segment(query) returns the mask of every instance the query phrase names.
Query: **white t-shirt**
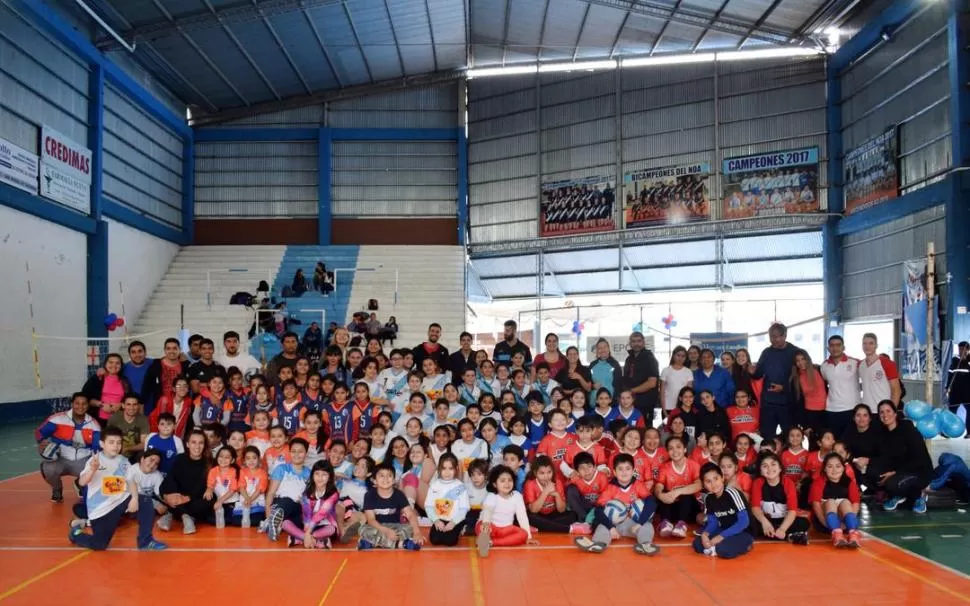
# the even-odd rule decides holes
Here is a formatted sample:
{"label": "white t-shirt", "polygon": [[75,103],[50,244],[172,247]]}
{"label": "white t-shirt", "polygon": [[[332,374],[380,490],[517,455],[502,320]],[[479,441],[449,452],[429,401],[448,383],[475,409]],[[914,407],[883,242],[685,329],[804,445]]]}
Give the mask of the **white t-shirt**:
{"label": "white t-shirt", "polygon": [[826,412],[841,412],[850,411],[860,402],[859,361],[844,355],[834,362],[830,359],[826,359],[820,366],[820,371],[823,377],[829,385],[829,390],[826,402]]}
{"label": "white t-shirt", "polygon": [[483,504],[483,514],[482,519],[490,522],[497,527],[507,527],[513,525],[517,520],[521,527],[527,530],[531,539],[527,512],[522,495],[518,491],[514,491],[506,498],[493,493],[488,493]]}
{"label": "white t-shirt", "polygon": [[126,479],[131,482],[135,482],[138,488],[139,495],[146,496],[154,496],[159,494],[158,489],[163,480],[162,474],[157,470],[150,473],[146,474],[141,470],[139,465],[131,465],[126,475]]}
{"label": "white t-shirt", "polygon": [[861,402],[867,404],[874,415],[877,411],[878,402],[891,398],[891,379],[899,379],[899,373],[896,364],[887,357],[880,355],[874,363],[870,365],[864,360],[859,362],[859,375],[862,386],[862,398]]}
{"label": "white t-shirt", "polygon": [[664,410],[672,410],[677,407],[677,401],[680,390],[693,380],[693,372],[685,366],[679,369],[668,366],[661,371],[660,380],[664,383],[664,388],[662,396]]}
{"label": "white t-shirt", "polygon": [[247,353],[239,353],[235,356],[229,356],[224,353],[213,357],[215,362],[220,365],[228,371],[229,368],[234,366],[240,370],[243,374],[244,379],[247,383],[253,374],[258,374],[261,370],[261,365],[253,356]]}
{"label": "white t-shirt", "polygon": [[310,468],[303,466],[299,473],[288,463],[284,463],[277,466],[270,474],[270,479],[279,481],[278,487],[274,497],[279,498],[288,498],[298,503],[300,502],[302,495],[306,488],[306,484],[310,476]]}
{"label": "white t-shirt", "polygon": [[487,459],[488,447],[486,442],[479,438],[474,438],[471,443],[465,443],[461,438],[452,443],[450,447],[451,452],[457,457],[463,470],[467,470],[468,464],[475,459]]}
{"label": "white t-shirt", "polygon": [[[402,368],[399,372],[395,372],[393,368],[385,368],[378,376],[378,380],[385,395],[384,396],[391,402],[394,407],[394,411],[403,411],[404,407],[399,405],[399,396],[404,395],[410,396],[410,391],[408,387],[408,371]],[[407,400],[404,400],[403,404],[407,405]]]}

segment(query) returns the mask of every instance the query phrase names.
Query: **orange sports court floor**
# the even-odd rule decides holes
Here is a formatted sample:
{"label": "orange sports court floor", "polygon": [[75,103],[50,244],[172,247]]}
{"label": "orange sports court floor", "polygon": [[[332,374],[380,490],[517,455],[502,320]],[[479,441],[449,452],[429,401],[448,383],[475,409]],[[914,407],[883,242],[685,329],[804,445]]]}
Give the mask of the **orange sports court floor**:
{"label": "orange sports court floor", "polygon": [[[74,495],[67,481],[64,504],[49,503],[49,490],[37,471],[0,481],[0,601],[4,604],[45,605],[65,602],[103,604],[242,604],[330,604],[348,606],[378,604],[479,606],[628,604],[638,606],[657,603],[701,604],[970,604],[970,576],[882,540],[870,537],[859,551],[837,551],[821,538],[808,547],[760,543],[745,557],[731,561],[708,558],[693,553],[687,540],[661,542],[662,551],[653,558],[635,555],[629,542],[616,544],[602,555],[581,554],[565,536],[540,535],[541,546],[494,550],[487,559],[480,559],[471,545],[450,549],[426,548],[421,552],[359,552],[347,547],[326,552],[284,548],[251,529],[217,529],[203,525],[195,536],[158,532],[156,537],[169,543],[169,551],[145,553],[135,550],[135,522],[125,521],[108,552],[92,553],[72,547],[66,537]],[[882,528],[912,532],[962,532],[961,539],[950,544],[965,565],[968,551],[965,526],[880,513]]]}

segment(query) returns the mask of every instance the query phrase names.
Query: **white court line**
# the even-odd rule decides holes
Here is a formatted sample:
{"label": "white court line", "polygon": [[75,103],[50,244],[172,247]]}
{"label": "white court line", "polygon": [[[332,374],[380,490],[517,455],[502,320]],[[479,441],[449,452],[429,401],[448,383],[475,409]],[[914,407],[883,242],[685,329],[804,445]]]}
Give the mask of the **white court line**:
{"label": "white court line", "polygon": [[926,563],[936,566],[954,574],[966,580],[970,581],[970,575],[946,565],[916,553],[866,532],[862,533],[870,539],[884,545],[905,553]]}
{"label": "white court line", "polygon": [[943,534],[939,537],[948,539],[953,538],[963,538],[964,536],[965,535],[957,534]]}

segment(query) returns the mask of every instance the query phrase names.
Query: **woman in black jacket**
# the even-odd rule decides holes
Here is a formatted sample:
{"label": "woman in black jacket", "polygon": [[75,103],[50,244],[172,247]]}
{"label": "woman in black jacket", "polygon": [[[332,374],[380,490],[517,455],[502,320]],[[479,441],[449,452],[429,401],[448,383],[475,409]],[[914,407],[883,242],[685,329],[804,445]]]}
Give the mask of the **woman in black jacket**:
{"label": "woman in black jacket", "polygon": [[882,423],[873,423],[871,412],[867,404],[858,404],[853,410],[853,423],[849,425],[841,439],[852,457],[851,463],[854,468],[859,483],[866,486],[866,493],[878,484],[879,477],[873,474],[872,464],[878,455],[879,444],[883,430]]}
{"label": "woman in black jacket", "polygon": [[182,357],[179,342],[174,338],[167,338],[164,343],[163,350],[163,357],[153,360],[146,372],[142,386],[141,401],[148,408],[153,408],[153,403],[159,402],[163,396],[170,398],[174,397],[174,390],[175,380],[179,377],[188,378],[189,362]]}
{"label": "woman in black jacket", "polygon": [[700,391],[700,399],[702,406],[698,409],[697,416],[697,420],[696,435],[703,434],[708,437],[716,433],[722,436],[731,436],[731,430],[730,421],[724,408],[716,402],[712,392],[707,390]]}
{"label": "woman in black jacket", "polygon": [[199,429],[194,429],[189,435],[185,443],[186,451],[175,458],[172,468],[166,476],[159,489],[163,502],[169,507],[169,512],[163,515],[157,523],[162,530],[170,530],[173,516],[177,515],[181,518],[184,534],[192,534],[196,532],[196,520],[208,520],[213,514],[213,500],[204,499],[206,488],[209,465],[205,434]]}
{"label": "woman in black jacket", "polygon": [[565,355],[567,363],[554,378],[561,386],[567,397],[571,396],[572,392],[578,389],[588,393],[592,388],[593,384],[589,369],[582,364],[580,360],[578,348],[571,346],[567,348]]}
{"label": "woman in black jacket", "polygon": [[933,464],[922,436],[910,421],[901,418],[892,400],[883,400],[878,405],[879,417],[884,429],[879,441],[877,458],[873,463],[874,473],[878,474],[879,482],[890,497],[884,504],[884,508],[889,511],[895,510],[904,501],[911,503],[913,510],[918,513],[926,513],[926,501],[924,493],[933,477]]}

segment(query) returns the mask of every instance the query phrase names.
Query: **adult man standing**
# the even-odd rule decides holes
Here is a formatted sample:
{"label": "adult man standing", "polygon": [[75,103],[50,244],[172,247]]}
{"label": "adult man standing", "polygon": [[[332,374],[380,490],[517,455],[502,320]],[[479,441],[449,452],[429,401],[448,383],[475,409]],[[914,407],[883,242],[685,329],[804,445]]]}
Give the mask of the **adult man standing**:
{"label": "adult man standing", "polygon": [[283,334],[281,341],[282,351],[271,359],[266,369],[266,378],[270,385],[276,385],[279,369],[285,366],[292,368],[295,367],[296,362],[299,357],[298,350],[299,343],[297,334],[293,332],[289,331]]}
{"label": "adult man standing", "polygon": [[209,379],[216,374],[220,374],[225,375],[225,368],[215,362],[214,357],[215,350],[213,341],[207,338],[203,338],[199,346],[200,357],[197,362],[193,363],[188,370],[188,376],[192,392],[196,394],[200,393],[200,389],[207,384]]}
{"label": "adult man standing", "polygon": [[259,373],[261,369],[260,363],[250,354],[240,352],[240,338],[238,333],[234,331],[228,331],[223,334],[224,352],[214,359],[220,365],[227,370],[232,367],[238,368],[243,374],[244,380],[248,383],[249,379],[255,374]]}
{"label": "adult man standing", "polygon": [[624,362],[622,388],[630,391],[634,396],[634,407],[643,414],[646,427],[652,427],[654,411],[659,401],[658,383],[659,379],[659,364],[652,351],[646,348],[644,335],[638,331],[630,334],[628,356]]}
{"label": "adult man standing", "polygon": [[763,351],[757,363],[748,366],[752,379],[764,378],[762,393],[758,394],[760,406],[760,428],[764,437],[774,437],[780,425],[782,433],[787,433],[793,422],[792,408],[794,399],[790,382],[795,355],[800,349],[787,342],[787,327],[783,324],[774,322],[769,329],[770,346]]}
{"label": "adult man standing", "polygon": [[[962,404],[965,410],[965,415],[970,416],[970,343],[963,341],[958,344],[958,356],[953,358],[950,365],[947,391],[950,410],[956,414]],[[970,432],[966,435],[970,438]]]}
{"label": "adult man standing", "polygon": [[449,370],[449,353],[447,348],[439,344],[442,329],[439,323],[430,323],[428,330],[428,337],[427,341],[413,348],[414,368],[421,369],[423,361],[427,358],[431,358],[436,361],[442,372]]}
{"label": "adult man standing", "polygon": [[89,459],[99,448],[100,432],[101,428],[94,418],[88,415],[88,398],[79,392],[72,395],[71,410],[54,413],[36,430],[35,435],[41,455],[44,459],[39,468],[44,479],[52,488],[51,502],[63,502],[62,476],[73,476],[76,480],[85,467]]}
{"label": "adult man standing", "polygon": [[[820,371],[828,386],[828,392],[826,400],[826,427],[834,432],[834,436],[842,436],[852,419],[854,414],[853,409],[860,401],[860,385],[859,381],[860,369],[859,361],[844,354],[844,339],[838,335],[833,335],[828,340],[829,357],[820,365]],[[813,436],[812,440],[817,440],[819,436]],[[871,406],[871,410],[875,410],[875,406]]]}
{"label": "adult man standing", "polygon": [[862,402],[868,405],[873,414],[877,413],[878,403],[883,400],[890,399],[898,409],[902,395],[902,389],[897,365],[886,355],[877,353],[878,343],[877,336],[873,333],[865,333],[862,340],[862,349],[866,357],[859,366],[859,374],[862,385]]}
{"label": "adult man standing", "polygon": [[[146,348],[143,342],[135,340],[131,342],[128,347],[129,361],[124,365],[122,373],[124,377],[128,380],[131,390],[136,394],[140,394],[143,388],[147,372],[153,360],[146,357]],[[153,409],[154,402],[144,402],[144,414],[149,415]]]}
{"label": "adult man standing", "polygon": [[475,363],[475,356],[476,352],[471,348],[473,338],[470,333],[464,331],[459,335],[460,346],[459,350],[451,354],[448,363],[448,367],[452,374],[452,383],[457,386],[461,383],[464,370],[469,369],[477,369]]}
{"label": "adult man standing", "polygon": [[509,320],[504,323],[504,340],[495,345],[492,359],[496,365],[503,364],[507,366],[511,366],[511,360],[513,355],[518,352],[523,353],[525,360],[525,364],[528,368],[532,361],[532,356],[530,348],[524,343],[517,339],[517,323],[513,320]]}

